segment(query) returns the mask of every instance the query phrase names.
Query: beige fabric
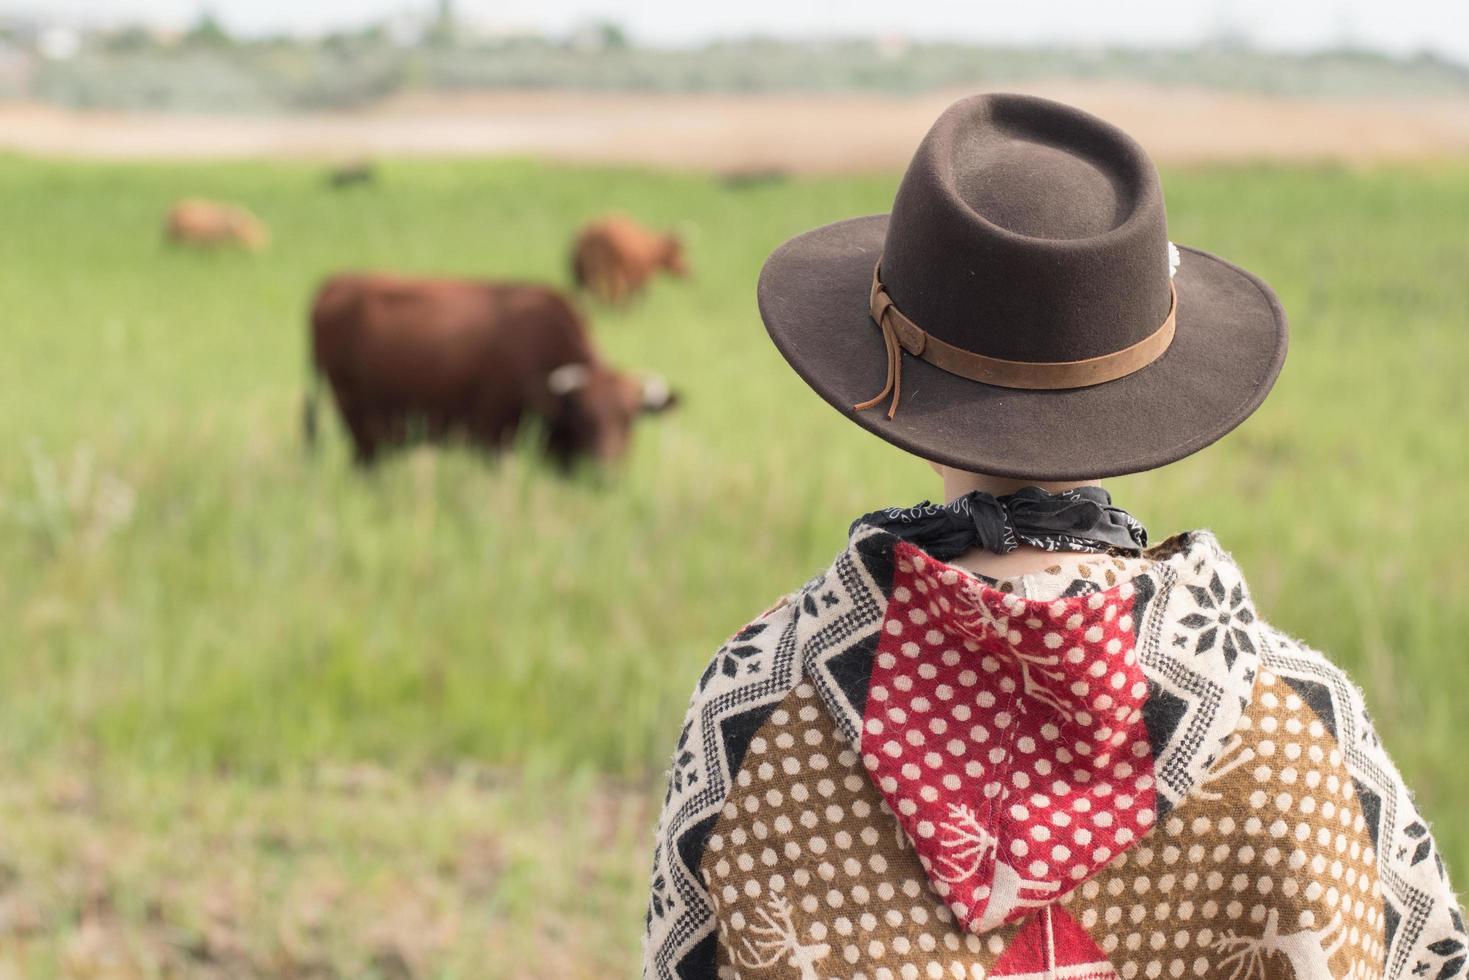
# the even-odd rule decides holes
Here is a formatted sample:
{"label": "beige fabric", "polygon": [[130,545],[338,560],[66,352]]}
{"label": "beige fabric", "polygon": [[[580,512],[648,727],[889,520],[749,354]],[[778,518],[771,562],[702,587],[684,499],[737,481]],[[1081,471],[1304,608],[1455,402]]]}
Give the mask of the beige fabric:
{"label": "beige fabric", "polygon": [[982,938],[959,930],[949,909],[931,892],[926,874],[887,805],[867,777],[857,757],[806,682],[792,691],[752,741],[734,788],[710,837],[701,868],[717,914],[722,978],[850,978],[854,980],[892,980],[911,976],[981,978],[1003,949],[1013,927]]}
{"label": "beige fabric", "polygon": [[[1311,708],[1285,683],[1262,669],[1254,700],[1206,781],[1150,835],[1061,903],[1106,953],[1120,977],[1195,977],[1279,980],[1380,977],[1383,954],[1383,924],[1376,856],[1339,747]],[[727,980],[762,978],[877,980],[916,977],[986,978],[1019,927],[1012,926],[981,936],[961,932],[929,881],[891,812],[807,682],[796,687],[756,735],[708,844],[701,869],[715,906],[720,944],[719,975]]]}
{"label": "beige fabric", "polygon": [[[1094,862],[1047,906],[1042,871],[1019,883],[996,858],[987,899],[999,888],[1017,926],[994,941],[968,901],[947,913],[899,831],[909,827],[928,862],[943,860],[928,826],[967,844],[960,818],[912,820],[917,811],[984,774],[950,770],[930,794],[902,795],[879,755],[863,748],[872,722],[897,725],[915,747],[982,709],[994,716],[991,731],[1031,728],[1054,694],[1020,670],[977,688],[944,650],[895,677],[918,628],[929,644],[945,598],[956,630],[968,623],[951,590],[963,576],[875,529],[857,527],[846,551],[779,609],[733,634],[701,674],[674,750],[651,870],[643,976],[649,980],[731,977],[846,980],[956,975],[1001,980],[1086,980],[1198,976],[1230,980],[1329,980],[1381,976],[1386,980],[1463,978],[1469,959],[1462,914],[1429,827],[1374,730],[1362,694],[1328,658],[1260,621],[1238,569],[1207,532],[1191,532],[1149,551],[1142,572],[1096,556],[1010,582],[1009,595],[978,593],[996,618],[990,654],[1030,664],[1047,656],[1031,644],[1036,623],[1074,608],[1085,633],[1088,611],[1129,602],[1137,659],[1148,687],[1145,716],[1156,798],[1141,836],[1117,820],[1137,810],[1135,797],[1102,807],[1012,807],[989,847],[1023,857],[1034,840],[1071,856],[1090,844]],[[1035,615],[1007,631],[1019,592],[1041,597]],[[1012,710],[998,701],[1022,683],[1029,696]],[[921,610],[911,599],[922,587],[937,594]],[[979,931],[975,940],[954,927],[956,915]],[[877,692],[915,691],[903,704]],[[885,798],[904,815],[901,822],[881,807]],[[1122,859],[1105,838],[1130,849]],[[1102,653],[1127,658],[1123,644]],[[946,696],[964,687],[974,700]]]}
{"label": "beige fabric", "polygon": [[1104,590],[1143,573],[1151,566],[1152,560],[1141,557],[1122,557],[1094,554],[1082,555],[1058,555],[1056,561],[1036,571],[997,579],[994,586],[1003,592],[1013,593],[1027,599],[1052,600],[1061,596],[1078,581],[1090,583]]}
{"label": "beige fabric", "polygon": [[1288,685],[1267,670],[1260,671],[1254,702],[1204,784],[1135,850],[1121,854],[1102,876],[1085,883],[1062,904],[1091,932],[1125,978],[1163,976],[1279,978],[1285,980],[1380,977],[1385,927],[1375,853],[1341,750],[1317,716]]}

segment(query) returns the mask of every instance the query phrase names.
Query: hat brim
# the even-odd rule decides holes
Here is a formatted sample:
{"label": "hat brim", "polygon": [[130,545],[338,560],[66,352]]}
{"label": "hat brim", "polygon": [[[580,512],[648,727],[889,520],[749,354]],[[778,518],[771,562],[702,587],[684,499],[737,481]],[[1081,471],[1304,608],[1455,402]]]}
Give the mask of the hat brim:
{"label": "hat brim", "polygon": [[901,401],[895,419],[886,419],[886,405],[857,413],[852,406],[878,393],[887,374],[883,337],[869,315],[868,297],[874,266],[882,252],[888,215],[873,215],[826,225],[789,240],[767,258],[758,283],[760,314],[777,348],[806,383],[839,412],[884,440],[928,460],[974,472],[1041,482],[1107,477],[1153,469],[1192,454],[1232,431],[1262,403],[1282,368],[1288,343],[1285,311],[1269,287],[1254,275],[1208,253],[1180,246],[1181,261],[1174,280],[1178,298],[1176,336],[1162,357],[1130,375],[1104,384],[1070,390],[1021,390],[988,385],[952,375],[916,357],[903,355]]}

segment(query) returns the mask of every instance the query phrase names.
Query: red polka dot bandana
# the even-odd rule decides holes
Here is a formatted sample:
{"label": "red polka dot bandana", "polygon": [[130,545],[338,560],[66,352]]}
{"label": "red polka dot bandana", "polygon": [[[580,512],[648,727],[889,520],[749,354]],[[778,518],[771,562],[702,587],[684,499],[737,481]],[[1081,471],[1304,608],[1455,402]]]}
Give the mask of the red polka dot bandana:
{"label": "red polka dot bandana", "polygon": [[869,683],[861,745],[865,766],[914,846],[934,888],[967,927],[982,933],[1058,900],[1146,834],[1157,816],[1152,753],[1141,710],[1149,689],[1135,652],[1134,593],[1128,582],[1104,592],[1049,601],[1029,600],[993,589],[901,542],[895,547],[895,578]]}

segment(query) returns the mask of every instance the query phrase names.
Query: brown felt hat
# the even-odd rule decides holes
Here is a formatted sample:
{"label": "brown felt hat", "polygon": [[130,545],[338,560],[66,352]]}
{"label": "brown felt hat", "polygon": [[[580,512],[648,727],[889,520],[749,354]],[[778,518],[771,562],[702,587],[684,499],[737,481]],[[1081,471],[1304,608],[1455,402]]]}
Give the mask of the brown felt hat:
{"label": "brown felt hat", "polygon": [[1162,190],[1155,168],[1140,146],[1121,130],[1087,113],[1047,99],[990,93],[951,105],[928,132],[901,182],[890,214],[856,218],[814,229],[783,244],[766,261],[758,287],[760,313],[777,347],[805,381],[831,405],[872,433],[926,459],[976,472],[1034,480],[1084,479],[1148,470],[1187,456],[1227,434],[1261,404],[1283,365],[1287,343],[1286,316],[1273,292],[1259,278],[1209,253],[1170,246]]}

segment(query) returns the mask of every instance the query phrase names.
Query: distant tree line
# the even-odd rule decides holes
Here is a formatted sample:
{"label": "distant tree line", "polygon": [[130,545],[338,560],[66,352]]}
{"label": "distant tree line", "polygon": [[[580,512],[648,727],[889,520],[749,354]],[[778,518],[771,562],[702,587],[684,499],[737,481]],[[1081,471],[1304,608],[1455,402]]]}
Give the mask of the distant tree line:
{"label": "distant tree line", "polygon": [[[515,88],[735,92],[867,90],[899,94],[949,87],[1060,78],[1132,81],[1326,97],[1452,95],[1469,94],[1469,67],[1428,54],[1400,59],[1348,48],[1306,55],[1260,51],[1235,36],[1186,49],[1044,47],[1026,48],[855,39],[801,42],[754,38],[683,49],[639,48],[618,23],[594,23],[563,37],[483,34],[457,23],[446,0],[432,16],[416,21],[388,20],[317,37],[237,37],[207,11],[185,31],[167,34],[136,25],[85,34],[69,57],[34,56],[33,71],[0,74],[0,96],[32,98],[71,106],[194,111],[278,111],[364,106],[404,90],[458,90]],[[30,55],[26,32],[0,23],[0,56]]]}

